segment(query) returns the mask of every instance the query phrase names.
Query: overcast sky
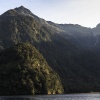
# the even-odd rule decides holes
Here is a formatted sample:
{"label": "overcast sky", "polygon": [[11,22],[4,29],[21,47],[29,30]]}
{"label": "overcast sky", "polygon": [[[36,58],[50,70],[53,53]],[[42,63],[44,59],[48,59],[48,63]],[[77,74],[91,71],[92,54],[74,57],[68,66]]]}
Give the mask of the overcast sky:
{"label": "overcast sky", "polygon": [[18,7],[22,5],[29,9],[36,15],[49,21],[52,21],[56,23],[62,23],[66,24],[65,23],[69,24],[70,23],[75,24],[79,24],[86,27],[95,27],[99,22],[100,24],[100,0],[0,0],[0,14],[1,14],[9,9],[12,9]]}

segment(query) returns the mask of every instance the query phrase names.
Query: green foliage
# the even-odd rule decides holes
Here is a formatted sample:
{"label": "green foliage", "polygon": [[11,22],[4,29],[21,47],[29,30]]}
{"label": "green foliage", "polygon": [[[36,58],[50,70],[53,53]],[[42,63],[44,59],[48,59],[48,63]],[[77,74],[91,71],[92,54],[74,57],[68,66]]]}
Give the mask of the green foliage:
{"label": "green foliage", "polygon": [[[62,88],[59,77],[52,69],[53,69],[59,74],[66,93],[81,92],[89,92],[93,91],[100,92],[100,72],[99,74],[100,66],[100,55],[99,57],[100,51],[100,36],[96,37],[94,37],[92,29],[79,26],[80,25],[64,24],[56,24],[52,22],[47,22],[31,13],[29,10],[24,8],[25,7],[21,7],[13,10],[10,10],[0,16],[0,50],[5,49],[15,44],[19,44],[11,48],[1,52],[0,55],[0,73],[1,71],[0,77],[1,81],[0,82],[0,90],[1,90],[0,94],[4,94],[6,89],[7,92],[6,95],[15,94],[27,94],[54,93],[62,93]],[[44,58],[38,53],[36,49],[31,46],[27,44],[22,45],[17,43],[23,43],[27,42],[31,44],[37,48],[41,54],[43,54]],[[99,27],[97,27],[96,29],[95,27],[95,31],[99,36]],[[96,42],[98,38],[98,42],[95,47],[94,45]],[[48,63],[52,68],[48,67]],[[47,62],[43,59],[46,58]],[[22,13],[20,12],[24,12],[24,14]]]}
{"label": "green foliage", "polygon": [[[49,35],[48,31],[44,30],[47,28],[45,26],[45,29],[38,23],[37,22],[33,17],[20,15],[19,14],[15,15],[11,15],[13,14],[6,16],[5,13],[3,17],[2,15],[0,18],[0,41],[2,41],[1,46],[6,47],[8,47],[21,42],[30,42],[32,44],[35,42],[47,41],[51,41],[50,38],[50,33]],[[9,10],[8,12],[10,13]]]}
{"label": "green foliage", "polygon": [[[0,53],[0,95],[25,95],[42,94],[46,94],[51,93],[49,94],[58,93],[63,93],[63,88],[60,81],[59,76],[49,67],[47,63],[43,57],[34,47],[27,43],[23,43],[25,44],[19,44],[12,47],[1,52]],[[53,78],[53,82],[52,80]],[[55,92],[52,92],[53,91]]]}

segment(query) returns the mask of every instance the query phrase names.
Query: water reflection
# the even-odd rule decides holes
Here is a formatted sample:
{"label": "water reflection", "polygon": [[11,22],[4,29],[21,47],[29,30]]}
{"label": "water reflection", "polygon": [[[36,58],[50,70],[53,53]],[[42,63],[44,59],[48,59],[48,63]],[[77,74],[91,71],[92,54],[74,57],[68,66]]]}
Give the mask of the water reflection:
{"label": "water reflection", "polygon": [[38,99],[32,98],[0,98],[0,100],[36,100]]}
{"label": "water reflection", "polygon": [[74,94],[60,95],[42,95],[28,96],[13,96],[9,97],[11,96],[7,96],[5,97],[6,96],[2,96],[1,95],[0,100],[100,100],[100,93],[96,94],[97,93],[93,94],[94,93],[90,94]]}

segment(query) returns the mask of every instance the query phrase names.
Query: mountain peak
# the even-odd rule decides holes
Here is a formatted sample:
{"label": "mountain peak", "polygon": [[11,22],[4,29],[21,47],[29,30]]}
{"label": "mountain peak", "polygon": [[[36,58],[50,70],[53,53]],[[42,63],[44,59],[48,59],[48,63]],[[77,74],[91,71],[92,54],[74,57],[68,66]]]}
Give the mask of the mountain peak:
{"label": "mountain peak", "polygon": [[2,14],[3,18],[5,16],[14,16],[20,14],[24,15],[28,15],[32,14],[30,10],[29,10],[23,6],[19,6],[21,7],[16,7],[15,9],[11,9]]}
{"label": "mountain peak", "polygon": [[17,7],[23,9],[24,7],[25,9],[25,7],[21,5],[20,7]]}
{"label": "mountain peak", "polygon": [[13,9],[20,14],[31,16],[34,14],[28,9],[21,5],[20,7]]}
{"label": "mountain peak", "polygon": [[15,10],[28,10],[28,9],[21,5],[20,7],[16,7]]}

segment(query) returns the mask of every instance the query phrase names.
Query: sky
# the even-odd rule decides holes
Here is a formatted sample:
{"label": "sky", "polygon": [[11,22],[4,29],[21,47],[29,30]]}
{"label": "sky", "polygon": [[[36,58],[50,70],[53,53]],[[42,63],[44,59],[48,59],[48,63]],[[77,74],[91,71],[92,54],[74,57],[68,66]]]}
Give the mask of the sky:
{"label": "sky", "polygon": [[10,9],[12,9],[18,7],[22,5],[27,8],[31,10],[32,13],[48,21],[50,21],[61,24],[77,24],[87,27],[92,27],[90,28],[96,27],[97,24],[100,23],[100,0],[1,0],[0,3],[0,14],[1,14]]}

